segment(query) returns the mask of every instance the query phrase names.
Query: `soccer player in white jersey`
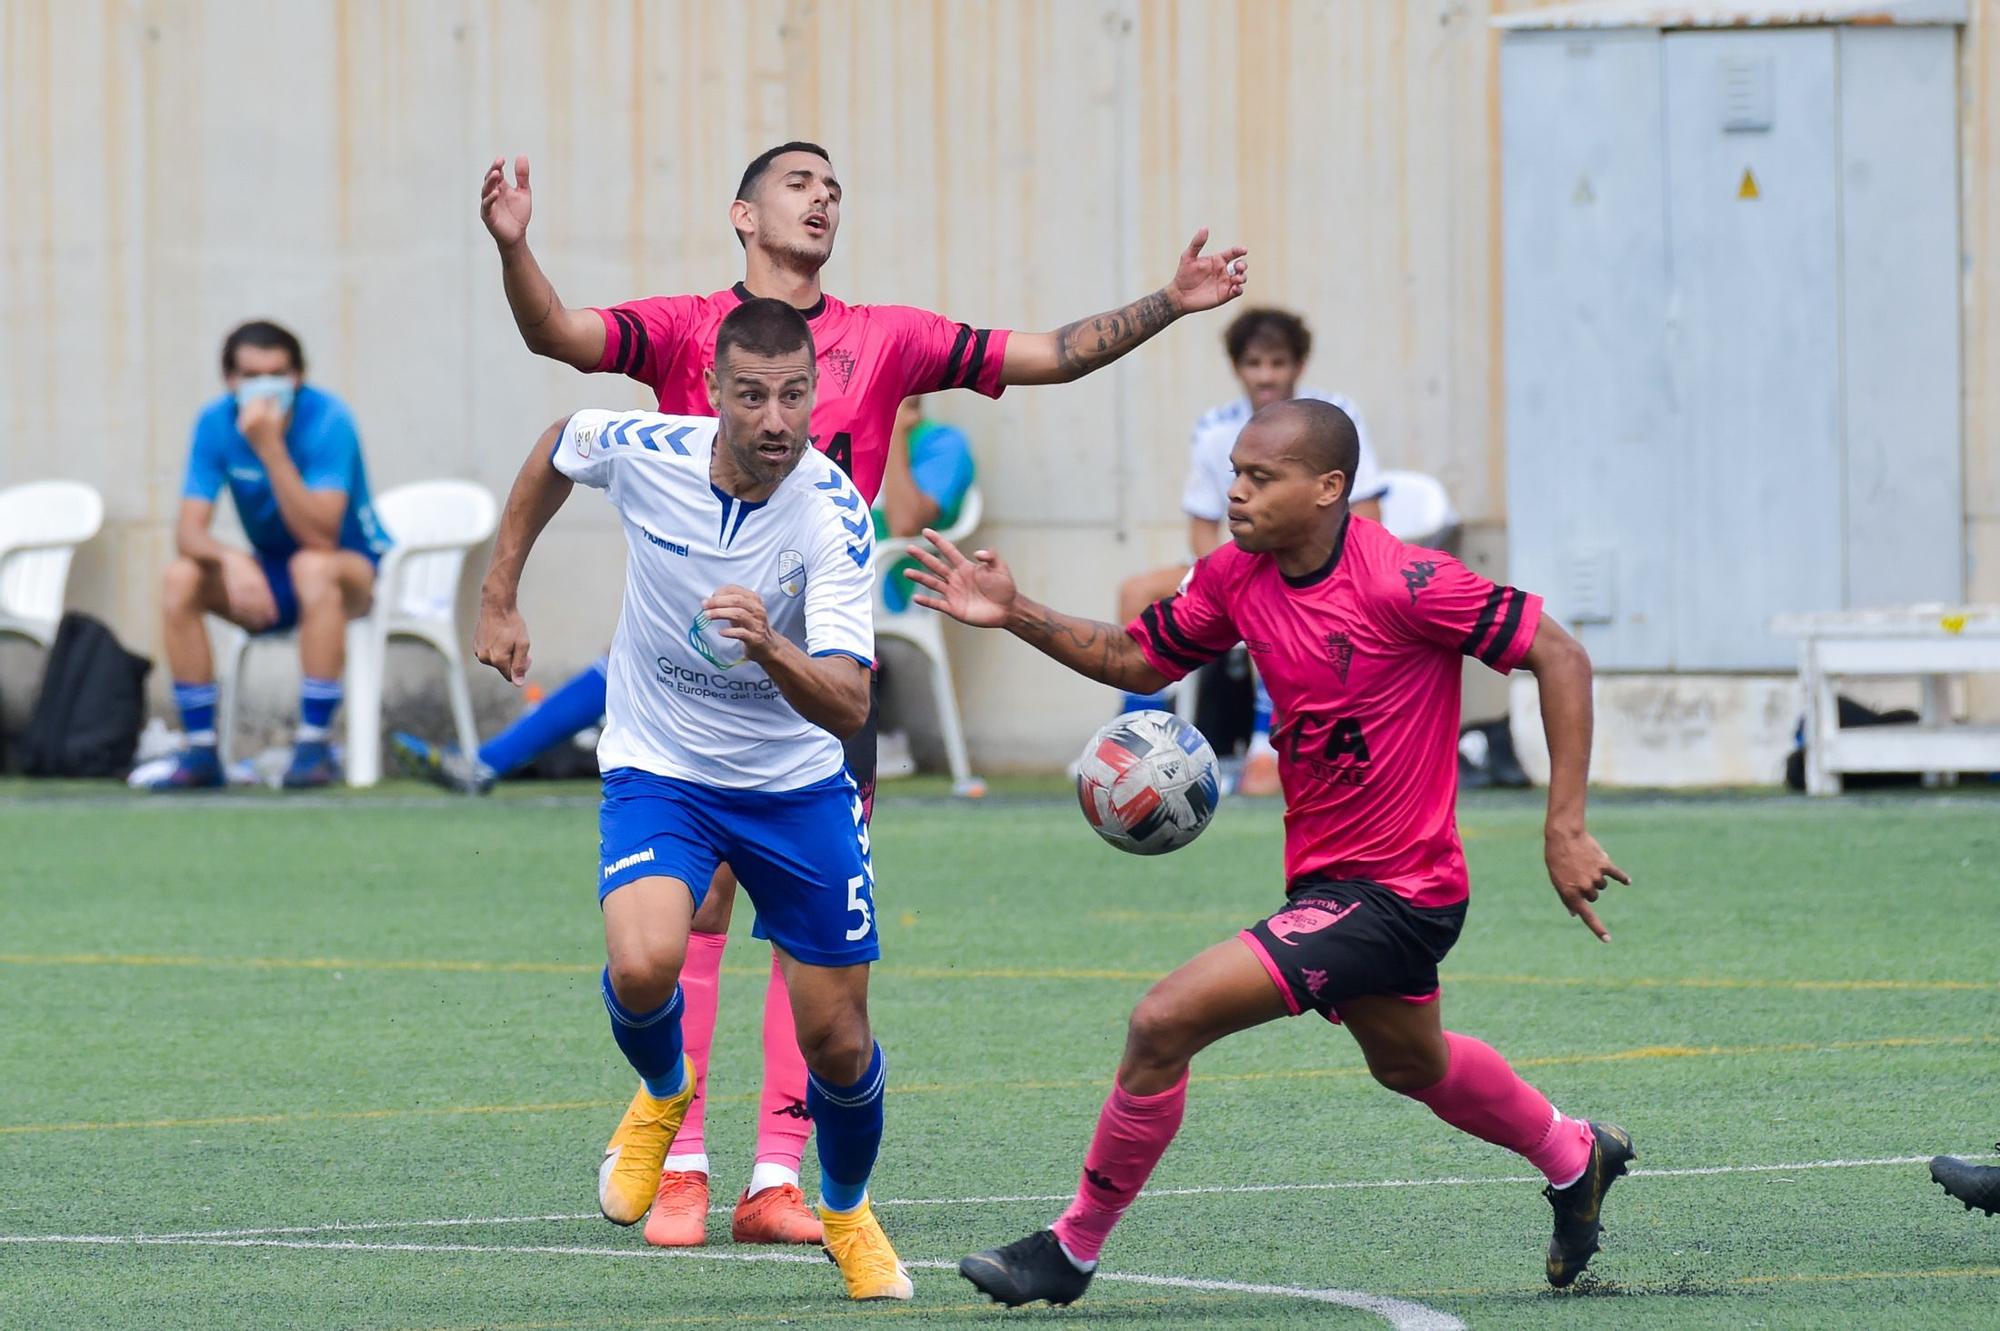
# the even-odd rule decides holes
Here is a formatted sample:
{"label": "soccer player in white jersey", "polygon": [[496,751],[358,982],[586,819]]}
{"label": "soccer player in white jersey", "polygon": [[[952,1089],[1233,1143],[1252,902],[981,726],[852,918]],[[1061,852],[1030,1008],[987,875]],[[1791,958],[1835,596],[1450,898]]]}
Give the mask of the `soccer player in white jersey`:
{"label": "soccer player in white jersey", "polygon": [[912,1283],[869,1207],[867,1185],[882,1135],[885,1067],[867,1018],[868,965],[879,957],[866,822],[840,743],[866,721],[873,650],[870,513],[852,481],[808,440],[816,377],[813,337],[803,315],[782,300],[749,299],[722,320],[706,391],[718,418],[584,410],[544,432],[511,491],[484,586],[475,646],[478,658],[518,684],[527,675],[530,642],[515,600],[521,571],[535,539],[577,481],[604,490],[622,517],[629,553],[624,600],[609,659],[607,721],[598,747],[604,787],[598,884],[608,959],[601,986],[615,1041],[642,1081],[605,1151],[599,1173],[599,1208],[610,1221],[629,1226],[647,1215],[668,1149],[696,1091],[683,1045],[679,980],[693,918],[720,862],[732,864],[785,971],[797,1037],[808,1069],[807,1104],[818,1126],[823,1242],[853,1299],[910,1299]]}

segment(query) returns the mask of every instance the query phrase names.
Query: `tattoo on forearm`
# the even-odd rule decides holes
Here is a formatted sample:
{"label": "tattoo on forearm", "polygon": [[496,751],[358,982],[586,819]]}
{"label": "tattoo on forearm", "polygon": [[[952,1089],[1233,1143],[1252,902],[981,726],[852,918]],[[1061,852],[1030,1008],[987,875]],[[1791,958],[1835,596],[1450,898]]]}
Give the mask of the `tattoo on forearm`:
{"label": "tattoo on forearm", "polygon": [[1058,365],[1069,376],[1080,376],[1112,362],[1159,332],[1173,321],[1173,311],[1164,291],[1156,291],[1117,310],[1066,325],[1056,334]]}
{"label": "tattoo on forearm", "polygon": [[540,328],[551,318],[556,304],[555,294],[552,287],[547,296],[544,308],[540,315],[531,321],[522,325],[523,332],[531,331]]}
{"label": "tattoo on forearm", "polygon": [[1102,682],[1114,683],[1121,679],[1136,647],[1125,633],[1113,626],[1093,621],[1075,620],[1044,609],[1021,626],[1018,633],[1036,646],[1083,673]]}

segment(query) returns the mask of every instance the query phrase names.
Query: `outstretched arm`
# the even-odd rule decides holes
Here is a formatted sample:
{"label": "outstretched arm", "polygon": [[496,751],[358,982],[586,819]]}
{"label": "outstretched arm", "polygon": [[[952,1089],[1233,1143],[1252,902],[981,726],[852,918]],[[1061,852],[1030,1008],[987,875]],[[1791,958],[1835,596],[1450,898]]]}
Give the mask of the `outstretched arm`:
{"label": "outstretched arm", "polygon": [[1610,879],[1629,885],[1630,878],[1614,864],[1585,826],[1585,804],[1593,724],[1591,663],[1583,647],[1555,621],[1542,617],[1533,642],[1521,664],[1536,676],[1551,765],[1545,832],[1545,857],[1551,881],[1567,910],[1581,920],[1601,941],[1610,942],[1610,934],[1591,908]]}
{"label": "outstretched arm", "polygon": [[481,216],[500,253],[504,291],[519,331],[531,351],[586,371],[595,370],[604,354],[605,330],[602,319],[590,309],[572,309],[564,306],[527,244],[525,233],[532,213],[528,157],[516,157],[513,183],[508,182],[505,158],[495,158],[482,181]]}
{"label": "outstretched arm", "polygon": [[1120,308],[1065,325],[1052,333],[1013,333],[1007,341],[1001,372],[1002,384],[1040,384],[1072,382],[1116,360],[1155,335],[1183,315],[1221,306],[1242,293],[1247,277],[1247,250],[1237,246],[1207,257],[1201,253],[1209,238],[1206,227],[1198,231],[1180,258],[1175,276],[1166,286]]}
{"label": "outstretched arm", "polygon": [[996,553],[981,549],[969,558],[934,530],[922,533],[936,551],[912,545],[908,552],[923,568],[909,570],[907,576],[930,593],[914,596],[915,602],[975,627],[1003,628],[1071,669],[1090,678],[1131,692],[1152,693],[1170,682],[1147,659],[1138,644],[1118,626],[1067,615],[1020,595],[1009,569]]}
{"label": "outstretched arm", "polygon": [[555,467],[551,454],[567,422],[560,419],[542,434],[515,479],[499,524],[493,554],[481,588],[481,605],[474,635],[475,655],[479,661],[494,668],[517,687],[525,681],[530,661],[530,637],[517,605],[518,586],[525,562],[537,538],[570,494],[574,483]]}

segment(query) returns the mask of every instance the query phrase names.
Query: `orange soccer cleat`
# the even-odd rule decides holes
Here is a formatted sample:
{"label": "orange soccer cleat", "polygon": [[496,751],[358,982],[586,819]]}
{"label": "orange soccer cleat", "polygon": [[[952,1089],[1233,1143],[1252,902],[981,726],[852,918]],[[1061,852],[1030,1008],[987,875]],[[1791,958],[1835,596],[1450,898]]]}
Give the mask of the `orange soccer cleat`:
{"label": "orange soccer cleat", "polygon": [[746,1244],[821,1244],[824,1240],[822,1222],[807,1204],[801,1190],[793,1184],[780,1184],[751,1194],[746,1191],[739,1199],[732,1218],[731,1235],[736,1242]]}
{"label": "orange soccer cleat", "polygon": [[652,1206],[645,1223],[644,1238],[649,1245],[664,1247],[692,1247],[705,1245],[706,1239],[706,1223],[710,1200],[708,1175],[703,1171],[662,1170]]}

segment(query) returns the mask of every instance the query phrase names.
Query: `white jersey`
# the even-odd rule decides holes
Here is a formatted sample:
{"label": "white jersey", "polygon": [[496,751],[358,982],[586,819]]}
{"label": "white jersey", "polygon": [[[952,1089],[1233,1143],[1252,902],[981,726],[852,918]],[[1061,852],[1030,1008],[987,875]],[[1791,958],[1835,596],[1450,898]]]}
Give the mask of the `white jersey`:
{"label": "white jersey", "polygon": [[[1193,432],[1189,469],[1183,496],[1183,511],[1191,517],[1220,522],[1226,518],[1227,492],[1235,477],[1230,457],[1236,438],[1253,413],[1247,396],[1211,410],[1199,419]],[[1341,408],[1354,422],[1359,442],[1359,460],[1350,488],[1349,500],[1356,502],[1378,499],[1386,492],[1364,420],[1356,405],[1344,396],[1303,388],[1296,397],[1326,402]]]}
{"label": "white jersey", "polygon": [[813,656],[845,655],[873,667],[872,578],[873,535],[869,507],[843,472],[823,454],[812,449],[762,503],[741,502],[712,485],[709,469],[718,422],[714,418],[584,409],[570,418],[551,458],[559,472],[605,492],[622,516],[629,554],[623,603],[609,658],[606,723],[597,749],[601,771],[632,768],[714,787],[784,791],[815,783],[843,770],[842,742],[795,712],[770,678],[703,611],[703,601],[725,585],[742,586],[761,596],[772,628]]}

